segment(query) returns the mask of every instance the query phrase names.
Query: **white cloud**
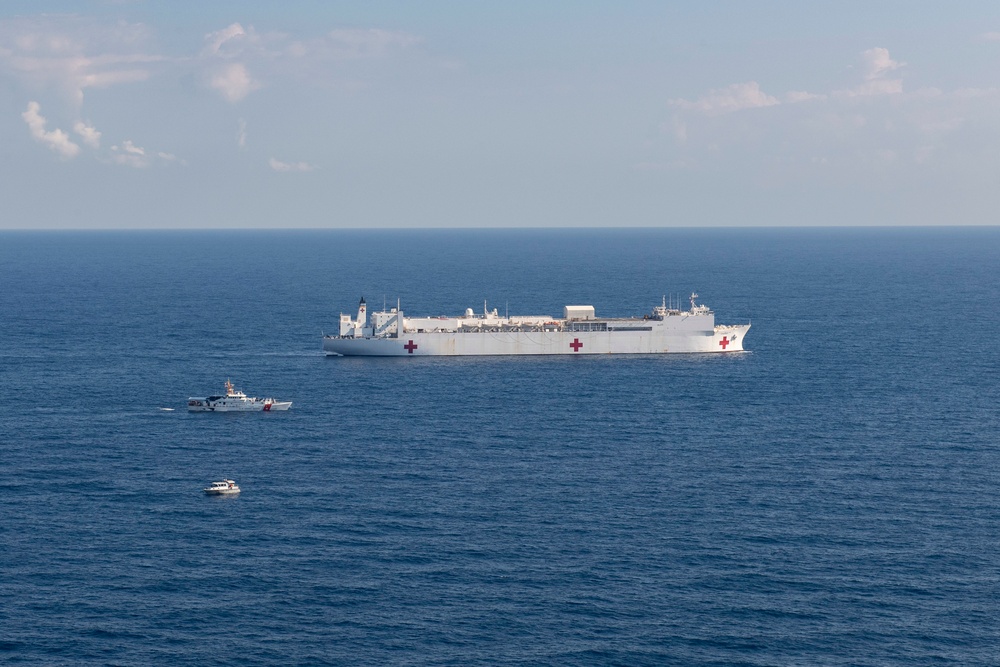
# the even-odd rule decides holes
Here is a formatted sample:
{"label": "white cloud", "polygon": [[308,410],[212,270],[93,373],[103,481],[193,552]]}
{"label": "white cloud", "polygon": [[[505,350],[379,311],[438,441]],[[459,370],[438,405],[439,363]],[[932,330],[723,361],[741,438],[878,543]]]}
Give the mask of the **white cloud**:
{"label": "white cloud", "polygon": [[864,73],[864,82],[855,88],[847,90],[835,91],[833,96],[850,97],[860,97],[899,94],[903,92],[903,83],[901,79],[892,79],[885,77],[889,73],[902,67],[906,64],[895,60],[890,57],[888,49],[880,47],[865,50],[861,55]]}
{"label": "white cloud", "polygon": [[226,43],[248,35],[247,31],[238,23],[234,23],[229,26],[221,30],[212,32],[204,37],[207,43],[204,52],[211,55],[219,55],[222,47]]}
{"label": "white cloud", "polygon": [[758,82],[751,81],[745,83],[733,84],[725,88],[713,90],[706,95],[693,102],[682,99],[670,100],[669,105],[682,109],[699,111],[710,114],[724,114],[746,109],[773,106],[781,103],[778,99],[761,91]]}
{"label": "white cloud", "polygon": [[827,99],[827,95],[810,93],[805,91],[790,91],[783,96],[785,102],[790,104],[814,101],[821,101]]}
{"label": "white cloud", "polygon": [[280,161],[272,157],[269,161],[269,165],[274,171],[281,172],[290,172],[294,171],[299,172],[305,172],[314,170],[316,167],[306,162],[288,163]]}
{"label": "white cloud", "polygon": [[902,81],[897,79],[873,79],[865,82],[859,86],[853,89],[836,93],[836,95],[840,95],[850,97],[855,97],[872,96],[903,93],[903,88]]}
{"label": "white cloud", "polygon": [[77,121],[74,125],[74,131],[80,136],[83,143],[95,149],[99,148],[100,144],[100,140],[102,133],[95,128],[86,124],[81,121]]}
{"label": "white cloud", "polygon": [[172,162],[179,161],[179,158],[175,155],[170,153],[162,152],[157,152],[156,156],[161,159],[168,162]]}
{"label": "white cloud", "polygon": [[80,147],[71,141],[67,133],[59,129],[48,131],[45,128],[47,121],[40,113],[40,106],[36,101],[31,101],[22,116],[29,128],[31,135],[38,141],[45,145],[65,159],[74,158],[80,151]]}
{"label": "white cloud", "polygon": [[148,167],[151,161],[145,149],[136,145],[130,140],[124,140],[121,145],[115,145],[111,147],[112,155],[112,160],[114,163],[135,168],[143,168]]}
{"label": "white cloud", "polygon": [[163,162],[176,163],[186,165],[185,161],[173,154],[161,151],[153,152],[136,145],[130,140],[125,140],[119,145],[111,146],[111,162],[121,165],[139,169],[149,167],[158,160]]}
{"label": "white cloud", "polygon": [[263,86],[251,77],[245,65],[238,63],[231,63],[216,70],[210,79],[209,84],[212,88],[220,92],[225,99],[234,103],[243,99],[251,92],[259,89]]}
{"label": "white cloud", "polygon": [[[80,88],[105,88],[119,84],[143,82],[149,78],[149,72],[144,69],[131,68],[111,71],[94,72],[82,75],[79,79]],[[99,61],[108,59],[89,59],[83,62],[84,65],[97,65]],[[128,62],[124,59],[116,59],[119,64]]]}
{"label": "white cloud", "polygon": [[122,145],[122,150],[130,154],[141,156],[143,156],[146,154],[144,149],[140,147],[135,146],[131,140],[125,140]]}
{"label": "white cloud", "polygon": [[250,93],[261,88],[263,84],[251,76],[245,61],[249,58],[259,61],[267,56],[260,38],[251,26],[246,30],[240,23],[233,23],[225,28],[205,35],[206,44],[202,52],[202,58],[207,63],[207,80],[209,87],[217,91],[227,100],[233,103],[241,101]]}
{"label": "white cloud", "polygon": [[254,91],[264,87],[264,82],[293,77],[311,84],[329,85],[331,80],[345,79],[349,82],[341,85],[358,85],[354,75],[330,64],[352,61],[373,61],[387,58],[422,41],[418,37],[402,32],[379,29],[338,29],[316,38],[295,39],[281,32],[256,32],[254,27],[233,23],[228,26],[204,36],[204,45],[196,62],[203,70],[203,76],[207,86],[231,102],[238,102]]}
{"label": "white cloud", "polygon": [[[900,72],[907,66],[883,47],[862,51],[850,87],[817,91],[793,90],[768,96],[753,82],[713,90],[691,100],[671,100],[671,114],[659,125],[663,135],[674,139],[664,160],[673,159],[700,170],[712,164],[731,169],[734,160],[745,160],[748,167],[763,169],[790,179],[800,178],[812,168],[834,169],[845,179],[863,178],[865,174],[883,176],[918,166],[922,169],[948,169],[974,154],[987,153],[988,140],[974,138],[991,136],[1000,110],[1000,88],[987,87],[946,90],[928,87],[906,92]],[[756,114],[732,114],[728,112],[764,106],[768,109]]]}
{"label": "white cloud", "polygon": [[886,73],[903,67],[905,63],[895,61],[890,57],[888,49],[880,47],[876,47],[863,52],[862,57],[865,63],[866,70],[865,79],[869,81],[883,77]]}
{"label": "white cloud", "polygon": [[835,91],[828,93],[813,93],[805,91],[790,91],[781,95],[781,99],[763,92],[756,81],[734,84],[725,88],[715,89],[694,101],[683,99],[671,99],[669,105],[680,110],[701,112],[710,115],[720,115],[747,109],[777,106],[783,103],[792,104],[807,102],[820,102],[835,98],[863,97],[903,93],[902,80],[886,77],[888,73],[901,68],[905,63],[893,60],[885,47],[875,47],[861,53],[864,69],[864,82],[852,89]]}
{"label": "white cloud", "polygon": [[144,81],[150,77],[150,65],[165,59],[143,52],[150,39],[145,25],[120,22],[113,24],[100,23],[92,19],[69,15],[43,15],[0,20],[0,73],[21,81],[35,89],[55,89],[78,107],[82,102],[86,88],[105,88],[116,85]]}

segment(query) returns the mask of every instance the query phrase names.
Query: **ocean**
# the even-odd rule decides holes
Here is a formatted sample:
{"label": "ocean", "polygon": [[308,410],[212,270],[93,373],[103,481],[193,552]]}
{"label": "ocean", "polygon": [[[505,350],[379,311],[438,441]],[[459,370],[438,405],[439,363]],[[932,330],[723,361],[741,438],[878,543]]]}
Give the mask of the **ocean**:
{"label": "ocean", "polygon": [[[1000,228],[800,229],[2,232],[0,244],[0,664],[131,665],[1000,665],[1000,420],[997,406],[1000,348],[990,341],[1000,322]],[[320,341],[364,295],[371,310],[398,300],[408,315],[442,315],[495,306],[502,313],[560,315],[565,304],[594,304],[598,315],[642,315],[666,298],[684,303],[693,290],[723,324],[753,321],[742,354],[706,355],[454,358],[327,358]],[[220,393],[227,378],[250,394],[294,401],[288,413],[220,414],[186,412],[186,397]],[[208,498],[200,489],[227,476],[244,490],[235,498]]]}

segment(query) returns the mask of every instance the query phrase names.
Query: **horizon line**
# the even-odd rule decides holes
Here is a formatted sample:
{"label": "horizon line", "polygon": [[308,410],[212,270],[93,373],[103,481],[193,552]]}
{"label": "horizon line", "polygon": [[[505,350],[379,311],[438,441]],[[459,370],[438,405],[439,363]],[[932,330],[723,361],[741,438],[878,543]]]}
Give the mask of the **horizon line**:
{"label": "horizon line", "polygon": [[447,227],[443,226],[411,227],[226,227],[71,227],[0,227],[0,232],[36,232],[40,233],[61,232],[284,232],[421,231],[588,231],[689,230],[714,230],[797,229],[983,229],[1000,228],[1000,223],[985,224],[910,224],[902,225],[892,224],[878,225],[856,224],[824,225],[723,225],[615,226],[518,226],[492,227]]}

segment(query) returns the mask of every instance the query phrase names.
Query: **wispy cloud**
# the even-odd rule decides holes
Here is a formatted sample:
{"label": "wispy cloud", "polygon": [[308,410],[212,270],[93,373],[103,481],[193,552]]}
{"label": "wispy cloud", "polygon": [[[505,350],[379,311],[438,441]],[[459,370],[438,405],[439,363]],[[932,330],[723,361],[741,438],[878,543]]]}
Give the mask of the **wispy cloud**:
{"label": "wispy cloud", "polygon": [[282,32],[259,32],[252,26],[235,23],[204,35],[200,51],[189,56],[165,57],[149,50],[155,39],[149,28],[142,23],[112,22],[75,15],[40,15],[0,20],[0,77],[9,77],[36,90],[54,90],[79,110],[86,91],[148,81],[160,67],[192,68],[206,87],[233,103],[239,102],[271,81],[290,76],[321,85],[346,74],[343,70],[329,67],[331,63],[385,60],[420,43],[422,39],[408,33],[376,28],[336,29],[314,38],[296,39]]}
{"label": "wispy cloud", "polygon": [[84,143],[92,148],[97,149],[100,145],[101,132],[81,121],[77,121],[74,125],[73,129],[81,138]]}
{"label": "wispy cloud", "polygon": [[804,91],[789,91],[778,97],[765,93],[756,81],[733,84],[724,88],[712,90],[697,100],[673,99],[668,102],[670,106],[682,110],[699,112],[710,115],[720,115],[748,109],[826,100],[832,97],[853,97],[883,95],[900,93],[903,89],[902,80],[889,78],[887,74],[903,67],[905,63],[891,59],[888,48],[876,47],[860,53],[861,57],[864,80],[861,84],[851,89],[832,91],[828,93],[816,93]]}
{"label": "wispy cloud", "polygon": [[276,78],[292,76],[309,83],[325,85],[332,79],[344,76],[344,69],[330,65],[364,61],[374,62],[386,61],[420,43],[422,39],[408,33],[375,28],[361,29],[336,29],[316,38],[294,39],[285,33],[256,31],[254,27],[233,23],[226,27],[207,34],[198,61],[203,69],[205,84],[231,102],[238,102]]}
{"label": "wispy cloud", "polygon": [[[693,168],[730,160],[739,154],[751,160],[770,160],[777,170],[787,169],[789,165],[837,167],[852,165],[860,173],[868,169],[901,169],[907,164],[925,167],[959,162],[958,152],[969,150],[966,138],[974,127],[990,127],[1000,108],[1000,88],[973,88],[944,91],[932,87],[906,92],[901,75],[907,65],[881,46],[858,53],[853,85],[814,92],[799,90],[768,94],[755,81],[713,90],[698,98],[671,100],[672,114],[660,124],[661,135],[671,138],[671,157]],[[735,113],[757,108],[762,112],[750,115]]]}
{"label": "wispy cloud", "polygon": [[669,104],[679,109],[699,111],[710,114],[724,114],[746,109],[773,106],[781,103],[778,99],[763,92],[756,81],[734,84],[725,88],[713,90],[704,96],[694,101],[679,99],[670,100]]}
{"label": "wispy cloud", "polygon": [[805,91],[791,91],[786,93],[782,96],[784,103],[793,104],[814,101],[819,101],[827,99],[828,95],[812,93]]}
{"label": "wispy cloud", "polygon": [[65,159],[71,159],[80,153],[80,147],[71,141],[68,134],[60,129],[46,130],[47,121],[40,113],[40,105],[34,101],[30,101],[26,111],[21,114],[28,127],[33,138],[45,145]]}
{"label": "wispy cloud", "polygon": [[316,167],[306,162],[287,163],[272,157],[269,161],[269,164],[272,170],[279,172],[307,172],[316,169]]}
{"label": "wispy cloud", "polygon": [[237,144],[239,148],[246,148],[247,140],[247,125],[246,121],[242,117],[238,121]]}
{"label": "wispy cloud", "polygon": [[119,164],[136,168],[143,168],[149,165],[149,160],[144,149],[135,145],[131,140],[126,140],[120,145],[115,145],[111,147],[112,155],[112,161]]}
{"label": "wispy cloud", "polygon": [[245,28],[239,23],[233,23],[226,27],[207,34],[204,38],[205,43],[201,55],[205,65],[205,75],[208,87],[219,93],[223,98],[232,103],[236,103],[246,98],[250,93],[263,87],[262,83],[251,75],[245,62],[246,58],[257,59],[261,58],[260,39],[253,27]]}
{"label": "wispy cloud", "polygon": [[895,61],[890,57],[888,49],[881,47],[865,50],[861,55],[864,74],[864,82],[855,88],[844,91],[837,91],[833,94],[851,97],[897,94],[903,92],[903,84],[901,79],[892,79],[885,76],[890,72],[894,71],[903,67],[906,63]]}
{"label": "wispy cloud", "polygon": [[890,57],[888,49],[881,47],[877,47],[863,51],[862,56],[866,66],[866,70],[865,79],[870,81],[878,78],[882,78],[888,72],[901,68],[905,63],[895,61]]}
{"label": "wispy cloud", "polygon": [[901,80],[897,79],[871,79],[852,89],[843,91],[838,91],[833,94],[836,95],[851,97],[878,96],[883,95],[899,94],[903,92],[903,85]]}
{"label": "wispy cloud", "polygon": [[149,39],[147,28],[141,24],[116,23],[109,25],[78,16],[43,15],[0,20],[0,73],[28,84],[35,89],[51,89],[61,93],[78,107],[82,103],[85,90],[145,81],[151,75],[150,66],[165,59],[160,56],[144,52]]}
{"label": "wispy cloud", "polygon": [[338,57],[346,59],[373,58],[382,57],[396,50],[404,49],[419,43],[420,39],[407,33],[377,29],[338,29],[328,33],[327,41],[331,53]]}
{"label": "wispy cloud", "polygon": [[173,154],[161,151],[154,152],[136,145],[132,140],[125,140],[119,145],[117,144],[111,147],[111,163],[141,169],[148,167],[158,160],[165,162],[178,162],[182,165],[186,163]]}
{"label": "wispy cloud", "polygon": [[256,41],[253,29],[254,28],[250,27],[251,35],[246,31],[240,23],[233,23],[225,28],[208,34],[205,37],[206,44],[202,53],[209,55],[222,55],[222,46],[229,42],[250,36],[252,41]]}

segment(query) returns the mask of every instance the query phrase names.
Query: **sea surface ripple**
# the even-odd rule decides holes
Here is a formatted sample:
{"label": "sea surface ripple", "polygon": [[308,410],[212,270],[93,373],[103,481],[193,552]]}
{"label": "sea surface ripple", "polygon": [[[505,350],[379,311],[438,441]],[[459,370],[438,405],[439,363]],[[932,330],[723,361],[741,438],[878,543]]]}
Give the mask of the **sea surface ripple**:
{"label": "sea surface ripple", "polygon": [[[1000,353],[991,340],[1000,314],[1000,229],[730,229],[708,230],[1,233],[0,241],[0,581],[0,661],[12,664],[845,665],[1000,665],[1000,447],[996,397]],[[373,309],[397,300],[413,315],[454,314],[483,304],[513,313],[559,315],[566,303],[593,303],[600,315],[641,315],[666,297],[681,300],[696,289],[721,323],[753,322],[742,354],[615,357],[358,359],[323,357],[319,339],[364,295]],[[269,414],[187,413],[185,398],[219,392],[227,377],[250,394],[294,401],[291,412]],[[236,498],[206,498],[200,488],[223,476],[236,479],[244,491]]]}

